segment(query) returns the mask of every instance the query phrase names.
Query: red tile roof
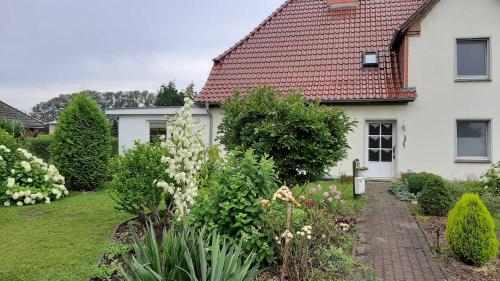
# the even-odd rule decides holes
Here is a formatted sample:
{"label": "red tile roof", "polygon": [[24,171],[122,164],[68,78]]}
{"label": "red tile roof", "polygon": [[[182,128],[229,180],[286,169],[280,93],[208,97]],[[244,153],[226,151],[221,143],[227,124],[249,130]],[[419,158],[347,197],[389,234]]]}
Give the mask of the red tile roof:
{"label": "red tile roof", "polygon": [[[274,86],[284,92],[295,89],[299,90],[308,98],[327,102],[412,100],[417,95],[415,91],[401,89],[401,84],[396,55],[390,51],[390,46],[395,30],[422,6],[424,0],[361,0],[358,7],[350,8],[329,8],[326,0],[287,0],[283,5],[246,37],[213,61],[214,65],[204,87],[197,98],[198,102],[219,102],[232,95],[237,89],[244,92],[250,88],[265,84]],[[377,51],[379,55],[379,68],[362,68],[362,54],[366,51]]]}

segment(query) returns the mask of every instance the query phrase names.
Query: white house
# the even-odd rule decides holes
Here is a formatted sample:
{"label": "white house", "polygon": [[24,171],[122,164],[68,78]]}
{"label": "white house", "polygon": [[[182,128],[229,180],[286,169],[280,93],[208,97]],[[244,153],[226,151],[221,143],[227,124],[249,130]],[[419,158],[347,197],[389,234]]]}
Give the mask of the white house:
{"label": "white house", "polygon": [[[155,140],[161,136],[166,134],[166,125],[167,119],[173,117],[181,107],[141,107],[137,108],[115,108],[106,110],[105,114],[109,116],[113,116],[118,118],[118,131],[119,153],[134,146],[134,142],[137,140],[143,143]],[[211,125],[212,119],[209,112],[206,108],[196,107],[192,107],[193,117],[204,127],[206,132],[204,141],[206,145],[212,145],[209,129],[214,125]]]}
{"label": "white house", "polygon": [[[324,104],[341,107],[360,123],[349,136],[350,151],[347,159],[331,170],[332,175],[351,174],[351,160],[358,159],[369,168],[369,176],[376,178],[393,178],[408,170],[433,172],[449,178],[462,178],[479,176],[492,162],[500,161],[500,59],[500,0],[288,0],[248,35],[214,60],[213,68],[202,91],[197,97],[197,116],[207,127],[206,143],[215,143],[217,127],[224,115],[218,105],[237,90],[244,91],[263,84],[271,85],[284,92],[296,89],[309,99],[320,101]],[[105,113],[120,115],[120,146],[130,147],[133,139],[149,140],[164,115],[172,115],[175,110],[171,108],[113,109]]]}

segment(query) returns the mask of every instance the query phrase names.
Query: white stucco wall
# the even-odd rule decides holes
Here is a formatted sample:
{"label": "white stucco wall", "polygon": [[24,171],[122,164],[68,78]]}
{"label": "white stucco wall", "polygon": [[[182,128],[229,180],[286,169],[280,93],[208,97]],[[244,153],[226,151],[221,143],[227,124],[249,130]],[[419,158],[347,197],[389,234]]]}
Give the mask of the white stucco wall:
{"label": "white stucco wall", "polygon": [[[165,121],[169,118],[175,116],[175,111],[178,109],[169,108],[167,109],[157,108],[153,110],[147,109],[139,109],[107,110],[106,114],[118,116],[118,128],[119,152],[121,153],[125,150],[133,147],[135,139],[143,143],[149,142],[150,136],[149,130],[150,128],[149,123],[153,121]],[[193,108],[193,115],[196,120],[198,120],[205,130],[204,139],[205,144],[209,145],[210,143],[209,135],[210,119],[205,109],[199,108]]]}

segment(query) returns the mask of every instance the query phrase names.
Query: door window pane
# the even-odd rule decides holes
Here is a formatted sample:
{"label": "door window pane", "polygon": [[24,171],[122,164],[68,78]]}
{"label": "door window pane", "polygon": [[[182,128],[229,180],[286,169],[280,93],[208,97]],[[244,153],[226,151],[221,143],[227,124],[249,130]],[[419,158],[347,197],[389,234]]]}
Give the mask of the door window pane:
{"label": "door window pane", "polygon": [[477,39],[465,40],[459,39],[461,40],[457,40],[457,77],[469,77],[473,76],[486,77],[488,76],[488,39]]}
{"label": "door window pane", "polygon": [[369,126],[369,135],[380,135],[380,123],[370,123]]}
{"label": "door window pane", "polygon": [[457,157],[474,157],[487,158],[489,153],[488,151],[489,143],[488,135],[489,125],[489,121],[457,121]]}
{"label": "door window pane", "polygon": [[392,141],[392,136],[383,136],[382,138],[381,145],[382,143],[381,147],[384,148],[392,149],[393,144]]}
{"label": "door window pane", "polygon": [[376,136],[369,136],[369,148],[380,148],[380,137]]}
{"label": "door window pane", "polygon": [[381,150],[381,161],[384,162],[392,162],[392,149],[385,149]]}
{"label": "door window pane", "polygon": [[381,130],[382,131],[381,134],[384,135],[388,135],[392,136],[392,124],[390,123],[382,123]]}
{"label": "door window pane", "polygon": [[380,161],[380,150],[378,149],[369,149],[369,160],[367,161],[376,161],[376,162]]}

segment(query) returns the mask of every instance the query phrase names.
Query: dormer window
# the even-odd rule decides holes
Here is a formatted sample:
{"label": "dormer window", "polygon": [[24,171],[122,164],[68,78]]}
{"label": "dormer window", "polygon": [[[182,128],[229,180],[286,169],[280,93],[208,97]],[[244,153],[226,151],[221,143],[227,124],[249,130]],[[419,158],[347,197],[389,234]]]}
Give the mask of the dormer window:
{"label": "dormer window", "polygon": [[366,52],[364,53],[363,54],[363,66],[366,67],[378,67],[379,62],[378,61],[378,56],[377,52]]}

